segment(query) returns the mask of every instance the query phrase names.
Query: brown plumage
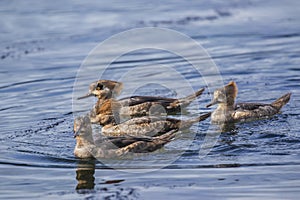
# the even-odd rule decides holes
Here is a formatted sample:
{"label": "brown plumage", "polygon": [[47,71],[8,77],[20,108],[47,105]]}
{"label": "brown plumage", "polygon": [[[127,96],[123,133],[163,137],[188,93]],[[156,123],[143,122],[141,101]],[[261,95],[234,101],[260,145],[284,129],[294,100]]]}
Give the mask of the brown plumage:
{"label": "brown plumage", "polygon": [[91,123],[89,117],[85,116],[76,118],[74,122],[74,129],[76,141],[76,145],[74,151],[74,155],[79,158],[114,158],[118,157],[123,156],[129,153],[145,153],[152,152],[162,147],[173,139],[177,130],[173,130],[166,133],[158,137],[152,137],[154,138],[146,137],[136,137],[128,136],[116,137],[112,137],[102,138],[96,142],[93,140]]}
{"label": "brown plumage", "polygon": [[[199,96],[203,93],[204,89],[203,88],[188,96],[183,98],[178,99],[174,98],[159,97],[153,96],[135,96],[123,98],[118,100],[113,97],[117,96],[112,94],[117,90],[119,95],[119,93],[122,87],[122,83],[120,83],[113,81],[109,84],[109,80],[105,80],[106,85],[103,84],[103,80],[99,80],[99,81],[91,84],[90,89],[88,94],[78,99],[84,98],[90,96],[95,96],[99,99],[96,104],[91,113],[92,122],[96,123],[97,122],[101,125],[106,125],[110,123],[114,120],[122,116],[125,117],[134,117],[147,116],[151,114],[170,114],[179,112],[186,107]],[[107,87],[108,84],[111,87]],[[115,121],[116,123],[119,121]]]}
{"label": "brown plumage", "polygon": [[91,83],[89,87],[89,92],[85,95],[77,99],[81,99],[92,96],[96,96],[101,99],[110,98],[119,95],[123,88],[123,84],[120,82],[109,80],[98,80],[98,81]]}
{"label": "brown plumage", "polygon": [[262,118],[270,116],[277,114],[284,105],[288,103],[290,99],[291,93],[287,93],[273,102],[269,104],[259,103],[239,103],[235,104],[235,100],[237,96],[238,90],[237,86],[235,82],[232,81],[225,86],[214,91],[214,95],[213,99],[211,103],[206,106],[209,107],[215,104],[219,104],[217,108],[212,114],[211,118],[214,123],[236,122],[257,119]]}
{"label": "brown plumage", "polygon": [[109,136],[120,136],[124,135],[141,136],[153,136],[160,135],[172,130],[180,130],[188,128],[195,123],[202,121],[209,117],[212,113],[207,113],[195,118],[186,120],[181,120],[173,118],[165,117],[161,117],[147,116],[135,118],[131,119],[120,124],[111,124],[105,125],[102,129],[102,134]]}

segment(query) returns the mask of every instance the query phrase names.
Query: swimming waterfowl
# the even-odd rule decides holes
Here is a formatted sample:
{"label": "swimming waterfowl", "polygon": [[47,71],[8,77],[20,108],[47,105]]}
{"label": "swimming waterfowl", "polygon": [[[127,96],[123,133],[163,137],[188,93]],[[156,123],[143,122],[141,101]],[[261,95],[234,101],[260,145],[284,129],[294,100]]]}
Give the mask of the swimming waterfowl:
{"label": "swimming waterfowl", "polygon": [[[98,118],[100,125],[106,125],[110,123],[109,115],[114,115],[114,117],[125,116],[135,117],[140,116],[146,116],[152,113],[159,112],[159,113],[168,114],[180,112],[182,108],[187,107],[196,97],[200,96],[204,92],[204,88],[197,91],[193,94],[183,98],[178,99],[174,98],[170,98],[151,96],[135,96],[123,98],[119,100],[115,99],[111,89],[105,85],[100,81],[90,84],[90,90],[88,94],[84,96],[79,98],[80,99],[94,95],[98,98],[98,100],[92,112],[93,120],[91,121],[97,121],[96,116],[101,115]],[[117,88],[117,91],[120,91],[120,86],[114,82],[109,85],[118,85],[113,88]],[[105,114],[108,116],[104,119]]]}
{"label": "swimming waterfowl", "polygon": [[91,123],[88,115],[84,117],[79,117],[74,120],[74,129],[76,141],[76,145],[74,151],[74,155],[79,158],[113,158],[123,156],[129,153],[145,153],[152,152],[159,149],[169,142],[175,137],[175,133],[178,130],[172,130],[158,137],[152,137],[154,138],[146,137],[133,137],[129,136],[115,137],[111,137],[103,138],[96,142],[93,140]]}
{"label": "swimming waterfowl", "polygon": [[235,82],[231,81],[225,86],[214,91],[213,101],[206,106],[209,107],[213,105],[218,104],[217,109],[212,113],[211,117],[211,121],[214,123],[237,122],[262,118],[272,116],[278,113],[283,106],[288,103],[290,99],[291,93],[288,93],[282,96],[273,102],[269,104],[259,103],[239,103],[235,104],[235,100],[238,92],[238,88]]}
{"label": "swimming waterfowl", "polygon": [[[186,129],[190,127],[195,123],[202,121],[208,118],[212,113],[207,113],[192,119],[182,120],[168,117],[164,117],[146,116],[130,119],[120,124],[116,123],[112,120],[111,123],[106,125],[102,127],[102,134],[108,136],[120,136],[124,135],[139,136],[155,136],[160,135],[172,130],[179,130]],[[110,118],[113,119],[113,117]]]}

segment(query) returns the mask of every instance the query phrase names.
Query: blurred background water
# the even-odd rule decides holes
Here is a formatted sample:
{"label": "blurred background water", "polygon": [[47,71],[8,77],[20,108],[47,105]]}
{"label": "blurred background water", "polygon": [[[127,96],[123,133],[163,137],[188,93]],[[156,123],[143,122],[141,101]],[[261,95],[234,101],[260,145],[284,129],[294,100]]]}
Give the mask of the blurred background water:
{"label": "blurred background water", "polygon": [[[0,1],[0,115],[1,119],[0,128],[0,154],[1,199],[27,198],[66,199],[151,199],[155,198],[190,199],[298,199],[300,191],[300,110],[299,106],[300,60],[300,14],[298,1],[258,1],[254,0],[240,1],[196,1],[192,2],[172,1],[133,1],[124,3],[123,1],[96,2],[92,1],[15,1]],[[127,171],[113,170],[98,162],[92,161],[81,161],[73,156],[74,141],[72,132],[73,120],[72,98],[73,87],[78,69],[85,58],[96,45],[113,35],[129,29],[144,27],[157,27],[173,29],[187,35],[201,44],[211,56],[218,67],[225,83],[231,80],[236,81],[239,87],[238,101],[256,101],[269,102],[288,92],[293,92],[291,100],[283,109],[282,113],[269,119],[236,125],[234,131],[222,134],[213,149],[206,157],[199,160],[198,153],[204,134],[195,133],[198,125],[193,126],[184,136],[166,146],[162,151],[135,159],[142,161],[138,165],[134,165],[124,161],[116,166]],[[192,83],[194,88],[204,87],[203,82],[197,82],[198,78],[181,59],[162,51],[134,52],[117,60],[106,75],[114,80],[123,74],[122,67],[129,69],[140,65],[145,66],[171,64]],[[144,166],[142,160],[161,160],[171,158],[180,150],[186,150],[182,156],[163,169],[158,165]],[[175,94],[161,88],[146,87],[136,92],[145,95],[164,95],[171,96]],[[202,108],[211,97],[207,92],[199,101]],[[192,114],[199,114],[197,105],[192,104],[187,110]],[[135,74],[136,79],[142,79],[146,72],[151,77],[151,70]],[[155,75],[156,79],[162,80],[166,78],[165,74]],[[200,127],[208,127],[210,121],[206,121]],[[191,137],[195,137],[191,145],[189,142]],[[149,172],[153,167],[159,170]],[[131,82],[127,80],[129,87]]]}

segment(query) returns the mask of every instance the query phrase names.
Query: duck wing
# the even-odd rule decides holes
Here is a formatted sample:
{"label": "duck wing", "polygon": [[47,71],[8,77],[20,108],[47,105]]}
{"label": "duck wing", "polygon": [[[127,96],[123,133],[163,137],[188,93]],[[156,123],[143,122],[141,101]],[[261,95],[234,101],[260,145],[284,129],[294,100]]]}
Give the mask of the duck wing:
{"label": "duck wing", "polygon": [[271,106],[270,104],[258,103],[237,103],[235,106],[235,110],[247,110],[251,111],[252,110],[259,109],[260,107]]}
{"label": "duck wing", "polygon": [[277,110],[278,111],[286,104],[289,102],[291,95],[291,93],[288,93],[280,97],[274,101],[270,104],[258,103],[237,103],[235,106],[235,110],[254,110],[262,108],[272,108]]}
{"label": "duck wing", "polygon": [[119,149],[116,152],[118,156],[124,155],[127,153],[131,152],[132,153],[147,153],[152,152],[161,148],[166,144],[170,142],[175,136],[175,132],[179,131],[177,130],[172,130],[160,136],[154,137],[152,141],[138,141]]}
{"label": "duck wing", "polygon": [[177,100],[178,99],[172,98],[161,97],[149,96],[133,96],[129,97],[123,98],[117,101],[122,105],[127,106],[133,106],[147,102],[153,102],[158,103],[164,106],[167,106]]}
{"label": "duck wing", "polygon": [[121,148],[129,145],[135,142],[141,141],[146,142],[152,142],[153,140],[153,138],[149,137],[141,137],[133,136],[127,135],[129,136],[113,136],[105,137],[98,146],[100,146],[103,148],[108,149],[112,149]]}
{"label": "duck wing", "polygon": [[200,89],[194,93],[185,97],[177,99],[178,98],[171,98],[156,96],[136,96],[126,97],[119,100],[117,101],[123,105],[129,106],[133,106],[139,104],[147,102],[151,102],[158,103],[164,106],[164,107],[168,106],[173,103],[174,104],[175,103],[181,106],[183,105],[186,106],[190,104],[193,100],[199,96],[204,92],[205,88],[202,88]]}
{"label": "duck wing", "polygon": [[274,115],[280,111],[274,107],[270,104],[254,103],[241,103],[236,105],[235,110],[232,114],[232,117],[234,121],[246,120],[257,119],[266,117]]}
{"label": "duck wing", "polygon": [[169,120],[169,118],[165,118],[150,116],[152,117],[146,116],[144,117],[134,118],[117,125],[107,125],[102,128],[102,134],[106,135],[107,136],[122,136],[126,135],[137,136],[153,136],[158,134],[160,135],[169,131],[173,129],[177,129],[178,125],[180,120]]}

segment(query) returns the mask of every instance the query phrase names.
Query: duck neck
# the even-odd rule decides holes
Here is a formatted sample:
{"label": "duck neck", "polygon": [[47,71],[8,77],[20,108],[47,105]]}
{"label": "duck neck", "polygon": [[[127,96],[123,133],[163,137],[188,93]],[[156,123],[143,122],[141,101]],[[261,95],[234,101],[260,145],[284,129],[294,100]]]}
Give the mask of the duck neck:
{"label": "duck neck", "polygon": [[225,103],[219,103],[217,109],[213,112],[211,117],[213,122],[218,123],[224,123],[231,120],[230,117],[230,116],[234,109],[234,106],[230,104],[231,105],[229,105]]}
{"label": "duck neck", "polygon": [[220,104],[219,104],[217,109],[223,110],[226,111],[230,111],[234,110],[234,104],[222,103]]}
{"label": "duck neck", "polygon": [[75,156],[81,158],[89,158],[93,157],[93,156],[90,151],[89,148],[94,146],[94,144],[91,140],[90,142],[90,138],[86,138],[81,136],[77,136],[76,139],[76,145],[74,151]]}
{"label": "duck neck", "polygon": [[96,114],[100,114],[104,112],[103,106],[104,107],[106,107],[107,104],[110,104],[110,100],[108,99],[98,99],[98,100],[95,106],[95,112]]}
{"label": "duck neck", "polygon": [[110,124],[116,125],[119,120],[119,116],[118,115],[120,107],[119,103],[115,99],[111,98],[112,99],[103,99],[105,100],[99,99],[95,108],[95,112],[97,116],[98,115],[99,124],[101,125],[105,125]]}
{"label": "duck neck", "polygon": [[82,147],[84,146],[93,144],[93,139],[92,135],[87,135],[83,136],[77,136],[76,139],[76,146],[78,147]]}
{"label": "duck neck", "polygon": [[117,100],[116,100],[112,98],[110,99],[103,99],[105,100],[99,99],[98,101],[95,108],[96,109],[96,113],[99,114],[111,115],[112,114],[115,112],[118,112],[120,108],[120,105]]}

